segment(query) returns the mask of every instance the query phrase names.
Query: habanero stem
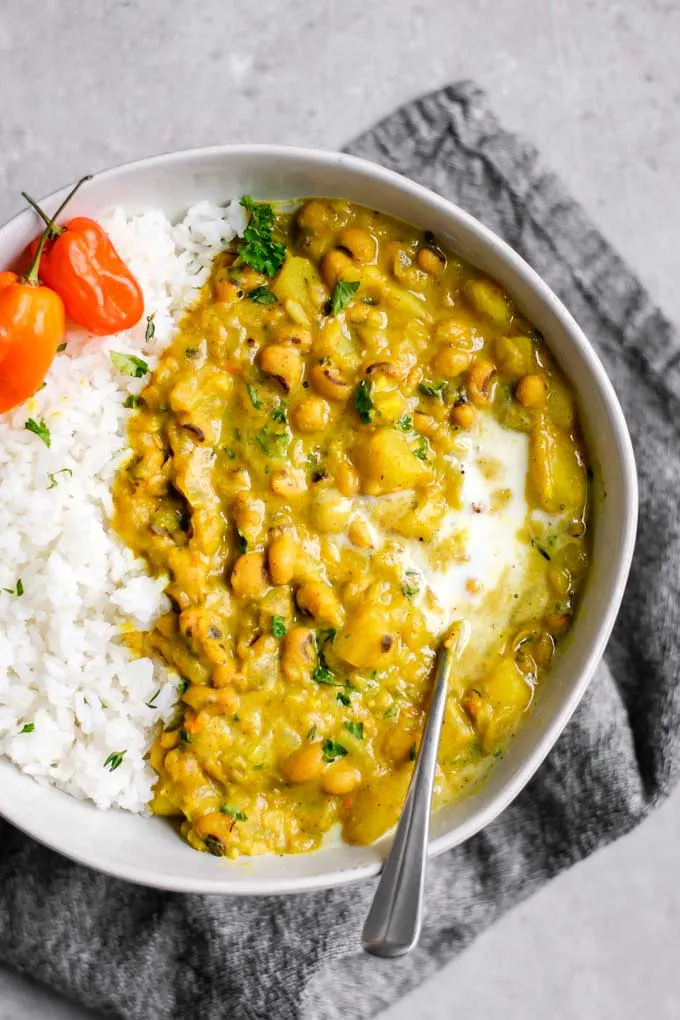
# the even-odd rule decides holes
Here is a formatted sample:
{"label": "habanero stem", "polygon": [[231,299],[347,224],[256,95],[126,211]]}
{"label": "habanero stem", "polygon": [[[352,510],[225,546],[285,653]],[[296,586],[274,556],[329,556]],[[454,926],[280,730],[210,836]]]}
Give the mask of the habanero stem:
{"label": "habanero stem", "polygon": [[78,181],[71,191],[66,197],[51,219],[32,197],[25,192],[21,192],[22,196],[42,219],[46,226],[43,236],[47,235],[51,238],[57,237],[63,232],[65,228],[57,226],[56,221],[83,184],[91,180],[93,175],[86,175]]}

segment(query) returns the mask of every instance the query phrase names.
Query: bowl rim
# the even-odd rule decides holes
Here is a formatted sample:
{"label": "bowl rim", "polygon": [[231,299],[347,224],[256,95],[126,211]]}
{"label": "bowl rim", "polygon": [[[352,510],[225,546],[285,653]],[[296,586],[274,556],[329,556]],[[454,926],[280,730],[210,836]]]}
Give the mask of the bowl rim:
{"label": "bowl rim", "polygon": [[[599,357],[579,325],[547,283],[506,241],[457,204],[405,176],[363,158],[331,150],[277,144],[247,143],[205,146],[170,151],[119,164],[93,174],[93,181],[123,178],[138,171],[213,159],[238,157],[304,161],[313,167],[340,166],[378,183],[385,183],[426,204],[434,214],[441,214],[458,223],[497,258],[507,264],[559,322],[577,348],[607,410],[612,435],[619,458],[625,499],[620,508],[623,539],[617,551],[617,566],[610,584],[610,597],[597,632],[578,675],[531,754],[519,766],[490,801],[450,831],[429,840],[428,857],[434,857],[468,840],[502,813],[527,784],[555,744],[584,695],[607,644],[617,616],[627,580],[635,544],[638,512],[638,483],[633,447],[619,399]],[[297,893],[340,886],[376,876],[382,868],[382,854],[367,863],[314,874],[252,882],[245,873],[231,883],[223,877],[210,879],[182,876],[173,880],[137,863],[120,867],[111,862],[100,862],[92,855],[66,845],[62,837],[48,838],[38,824],[16,821],[4,807],[0,815],[35,840],[74,861],[117,878],[151,887],[177,892],[234,895],[263,895]],[[24,209],[0,226],[0,237],[27,223],[32,211]],[[59,203],[73,185],[67,185],[42,198],[40,203]]]}

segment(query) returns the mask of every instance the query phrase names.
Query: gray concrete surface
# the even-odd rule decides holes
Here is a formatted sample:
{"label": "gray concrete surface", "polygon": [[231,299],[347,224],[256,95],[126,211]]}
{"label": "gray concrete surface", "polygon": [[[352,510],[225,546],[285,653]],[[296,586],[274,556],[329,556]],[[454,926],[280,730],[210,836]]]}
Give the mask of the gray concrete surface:
{"label": "gray concrete surface", "polygon": [[[506,124],[531,138],[671,315],[680,320],[680,201],[677,194],[680,175],[680,5],[677,0],[309,0],[261,0],[256,4],[218,0],[122,0],[87,4],[78,0],[0,0],[0,92],[5,98],[0,126],[0,220],[18,208],[20,188],[43,193],[90,170],[169,148],[228,141],[274,141],[336,147],[407,98],[446,82],[470,76],[486,87]],[[382,1020],[436,1020],[473,1014],[477,1020],[637,1020],[642,1014],[672,1020],[680,1016],[680,892],[680,793],[634,834],[571,871],[501,921],[440,975],[387,1013]],[[82,1020],[89,1015],[15,975],[0,971],[0,1020]]]}

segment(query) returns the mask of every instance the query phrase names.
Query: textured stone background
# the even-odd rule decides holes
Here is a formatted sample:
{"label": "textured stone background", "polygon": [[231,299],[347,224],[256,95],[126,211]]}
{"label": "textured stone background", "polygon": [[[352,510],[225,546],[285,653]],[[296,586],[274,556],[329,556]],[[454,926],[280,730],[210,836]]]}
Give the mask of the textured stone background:
{"label": "textured stone background", "polygon": [[[337,148],[401,102],[448,81],[474,77],[486,89],[505,124],[531,139],[671,315],[680,319],[680,199],[677,192],[680,175],[680,3],[676,0],[313,0],[171,0],[98,0],[0,0],[0,92],[5,98],[0,126],[0,221],[18,209],[20,188],[42,194],[88,171],[163,150],[218,142],[272,141]],[[680,794],[630,837],[572,870],[506,917],[438,977],[383,1016],[383,1020],[443,1020],[473,1012],[477,1020],[611,1020],[638,1020],[642,1014],[670,1020],[680,1017],[680,882]],[[91,1016],[22,979],[0,970],[0,1020],[83,1020]]]}

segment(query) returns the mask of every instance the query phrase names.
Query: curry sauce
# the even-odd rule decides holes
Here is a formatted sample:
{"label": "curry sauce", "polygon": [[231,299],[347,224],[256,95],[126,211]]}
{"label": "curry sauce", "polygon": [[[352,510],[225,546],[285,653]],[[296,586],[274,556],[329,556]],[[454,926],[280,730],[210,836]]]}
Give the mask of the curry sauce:
{"label": "curry sauce", "polygon": [[452,801],[483,775],[520,723],[570,621],[589,560],[586,530],[589,477],[572,392],[541,337],[498,286],[440,246],[433,236],[347,201],[311,199],[292,213],[249,201],[251,234],[215,259],[210,278],[159,361],[129,426],[130,457],[119,473],[114,492],[116,530],[156,575],[166,576],[172,609],[136,642],[138,653],[161,657],[181,678],[177,718],[159,733],[150,753],[158,778],[151,810],[179,817],[190,845],[219,856],[313,850],[338,823],[347,842],[371,843],[396,822],[410,778],[427,707],[435,650],[444,633],[453,633],[457,652],[440,749],[435,805]]}

